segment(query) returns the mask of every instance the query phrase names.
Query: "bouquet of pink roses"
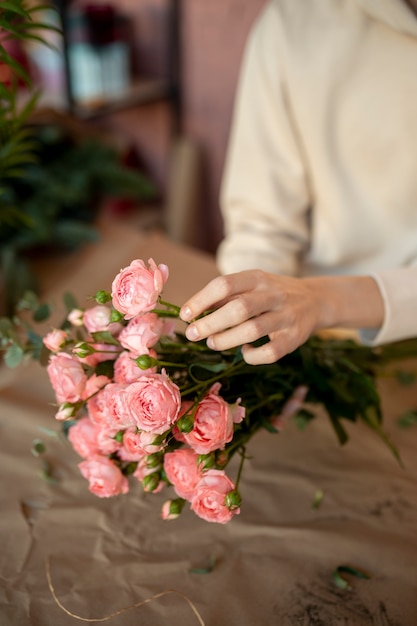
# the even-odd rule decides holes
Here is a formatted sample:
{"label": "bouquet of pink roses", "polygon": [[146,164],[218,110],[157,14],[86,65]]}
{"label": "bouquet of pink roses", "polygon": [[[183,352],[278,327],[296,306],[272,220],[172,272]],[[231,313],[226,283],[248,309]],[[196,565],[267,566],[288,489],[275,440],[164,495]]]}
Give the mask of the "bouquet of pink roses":
{"label": "bouquet of pink roses", "polygon": [[[169,268],[150,259],[147,263],[137,259],[117,274],[110,290],[96,292],[93,305],[85,309],[77,308],[70,302],[64,324],[41,338],[42,349],[47,351],[47,370],[57,401],[56,419],[63,421],[69,441],[82,459],[79,468],[93,494],[104,497],[126,494],[133,483],[140,483],[145,491],[156,493],[169,487],[173,492],[162,508],[163,519],[176,519],[187,502],[198,516],[210,522],[226,523],[240,512],[241,500],[238,488],[248,442],[260,428],[278,432],[293,400],[298,409],[293,419],[303,428],[316,414],[300,404],[305,395],[308,406],[321,405],[326,411],[341,444],[348,440],[341,420],[363,420],[397,453],[383,431],[379,397],[375,385],[375,375],[385,354],[351,341],[313,337],[295,351],[274,364],[259,366],[246,365],[239,348],[221,352],[210,350],[204,342],[190,342],[176,328],[180,307],[163,300],[161,296]],[[22,346],[7,325],[2,324],[2,342],[11,351],[31,352]],[[236,453],[241,458],[236,478],[229,477],[227,466]],[[42,356],[39,343],[31,330],[31,345],[38,358]],[[7,355],[11,364],[13,354]]]}

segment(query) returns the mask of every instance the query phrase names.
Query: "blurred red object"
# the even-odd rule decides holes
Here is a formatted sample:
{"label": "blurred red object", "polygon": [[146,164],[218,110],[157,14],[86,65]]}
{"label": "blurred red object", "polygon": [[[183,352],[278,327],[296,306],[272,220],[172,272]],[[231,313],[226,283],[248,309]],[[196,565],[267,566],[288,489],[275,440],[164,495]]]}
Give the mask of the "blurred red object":
{"label": "blurred red object", "polygon": [[[8,55],[21,66],[31,80],[30,63],[28,57],[23,47],[19,41],[8,38],[8,33],[2,32],[0,30],[0,43]],[[0,61],[0,81],[3,85],[10,86],[16,78],[19,86],[25,86],[26,84],[24,80],[16,74],[10,66],[5,63]]]}

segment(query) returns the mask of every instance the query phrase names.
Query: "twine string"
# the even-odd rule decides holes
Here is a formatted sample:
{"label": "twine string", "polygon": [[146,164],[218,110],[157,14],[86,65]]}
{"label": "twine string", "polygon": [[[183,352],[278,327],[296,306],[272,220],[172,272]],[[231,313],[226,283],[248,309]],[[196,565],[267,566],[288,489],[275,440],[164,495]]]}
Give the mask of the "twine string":
{"label": "twine string", "polygon": [[129,610],[141,607],[164,596],[173,594],[178,596],[185,600],[195,615],[200,626],[205,626],[205,623],[195,605],[186,594],[174,589],[167,589],[135,603],[120,609],[110,614],[100,618],[89,618],[81,616],[72,612],[63,605],[57,596],[55,590],[52,580],[50,563],[50,559],[47,558],[45,565],[48,587],[55,602],[60,609],[68,615],[80,621],[94,623],[107,621],[124,613]]}

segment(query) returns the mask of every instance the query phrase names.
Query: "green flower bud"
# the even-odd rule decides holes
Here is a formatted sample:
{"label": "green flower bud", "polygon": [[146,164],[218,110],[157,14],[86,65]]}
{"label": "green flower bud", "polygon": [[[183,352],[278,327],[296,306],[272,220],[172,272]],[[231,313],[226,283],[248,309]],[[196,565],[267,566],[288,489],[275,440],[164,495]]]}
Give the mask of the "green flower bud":
{"label": "green flower bud", "polygon": [[180,515],[185,504],[185,500],[181,498],[178,498],[173,500],[169,500],[165,502],[162,508],[162,518],[165,520],[171,520],[175,519]]}
{"label": "green flower bud", "polygon": [[240,507],[242,498],[237,490],[233,490],[233,491],[228,492],[225,497],[225,503],[226,507],[230,510],[234,510]]}
{"label": "green flower bud", "polygon": [[216,463],[215,454],[213,453],[209,453],[211,454],[202,454],[198,456],[197,462],[201,469],[209,469],[213,467]]}
{"label": "green flower bud", "polygon": [[158,360],[153,357],[149,355],[142,355],[135,359],[136,366],[137,365],[141,370],[146,370],[158,364]]}
{"label": "green flower bud", "polygon": [[102,290],[98,290],[100,291],[97,291],[94,298],[95,298],[96,302],[100,304],[104,304],[110,301],[111,299],[111,295],[109,292]]}
{"label": "green flower bud", "polygon": [[92,346],[85,342],[81,342],[77,344],[76,345],[72,350],[73,354],[74,354],[80,358],[84,358],[92,354],[96,351]]}
{"label": "green flower bud", "polygon": [[194,426],[194,418],[190,415],[185,415],[179,419],[176,424],[180,432],[187,433],[191,432]]}
{"label": "green flower bud", "polygon": [[119,322],[124,319],[124,318],[123,314],[115,309],[113,309],[111,310],[110,321],[113,322]]}
{"label": "green flower bud", "polygon": [[156,467],[161,464],[161,454],[156,453],[152,453],[146,457],[146,464],[149,468]]}
{"label": "green flower bud", "polygon": [[118,443],[122,443],[123,441],[124,432],[125,431],[121,430],[116,433],[117,434],[113,437]]}
{"label": "green flower bud", "polygon": [[158,486],[160,482],[160,476],[159,472],[154,472],[142,478],[142,485],[145,492],[153,492]]}

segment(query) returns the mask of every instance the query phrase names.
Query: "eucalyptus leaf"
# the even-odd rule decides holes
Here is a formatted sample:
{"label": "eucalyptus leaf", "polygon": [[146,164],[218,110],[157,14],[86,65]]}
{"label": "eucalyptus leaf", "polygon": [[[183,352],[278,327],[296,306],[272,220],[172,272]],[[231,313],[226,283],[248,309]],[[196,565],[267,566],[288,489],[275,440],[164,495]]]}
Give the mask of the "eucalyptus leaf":
{"label": "eucalyptus leaf", "polygon": [[24,350],[18,344],[14,344],[9,347],[5,353],[4,357],[4,361],[7,367],[14,368],[18,367],[21,363],[24,357]]}

